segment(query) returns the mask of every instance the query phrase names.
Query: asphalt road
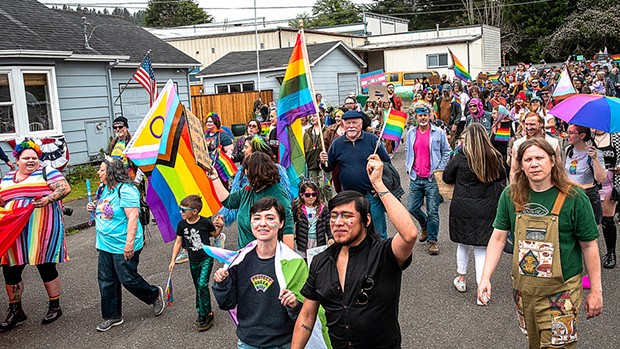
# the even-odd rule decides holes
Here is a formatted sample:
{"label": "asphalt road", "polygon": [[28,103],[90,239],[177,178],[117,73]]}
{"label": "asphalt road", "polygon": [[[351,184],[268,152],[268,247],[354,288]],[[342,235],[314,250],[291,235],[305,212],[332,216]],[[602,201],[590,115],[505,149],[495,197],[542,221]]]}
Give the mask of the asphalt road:
{"label": "asphalt road", "polygon": [[[23,304],[29,319],[22,325],[7,333],[0,333],[0,348],[87,348],[91,349],[142,348],[236,348],[236,338],[233,325],[226,311],[215,310],[216,322],[209,331],[200,334],[195,330],[193,322],[196,317],[194,303],[195,295],[187,263],[177,266],[174,275],[174,305],[167,308],[160,317],[153,317],[151,307],[142,303],[125,291],[123,306],[125,323],[104,333],[97,333],[96,326],[101,322],[99,293],[97,282],[97,253],[94,248],[95,232],[92,227],[69,237],[67,241],[71,261],[59,267],[63,284],[61,303],[64,313],[63,317],[53,324],[41,325],[40,321],[47,311],[46,293],[34,267],[27,267],[24,273],[25,289]],[[517,327],[510,283],[510,260],[508,254],[503,258],[493,279],[494,297],[488,307],[477,306],[475,299],[475,275],[472,255],[467,278],[468,290],[462,294],[453,289],[452,281],[456,273],[456,244],[450,242],[447,227],[448,203],[441,204],[440,255],[431,257],[426,253],[425,244],[417,243],[414,248],[412,265],[404,272],[400,303],[400,321],[404,348],[527,348],[526,340]],[[579,319],[580,348],[618,348],[620,327],[620,267],[613,270],[603,270],[604,312],[600,317],[588,320],[582,315]],[[139,268],[146,281],[165,286],[172,244],[163,244],[156,225],[150,224],[151,238],[147,237]],[[236,245],[236,227],[225,230],[229,237],[226,245],[233,249]],[[400,150],[392,161],[403,174],[404,153]],[[3,294],[0,298],[1,311],[6,310],[6,298]],[[408,189],[408,179],[403,175],[403,188]],[[396,233],[390,224],[390,235]]]}

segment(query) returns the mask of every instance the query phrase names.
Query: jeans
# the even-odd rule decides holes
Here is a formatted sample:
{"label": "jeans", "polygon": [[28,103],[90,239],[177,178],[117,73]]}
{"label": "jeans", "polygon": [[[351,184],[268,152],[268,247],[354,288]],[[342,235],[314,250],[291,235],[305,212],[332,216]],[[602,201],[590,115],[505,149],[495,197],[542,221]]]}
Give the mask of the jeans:
{"label": "jeans", "polygon": [[135,251],[133,257],[126,261],[123,254],[114,254],[99,250],[98,265],[98,281],[101,299],[101,309],[103,319],[118,319],[122,317],[122,294],[121,285],[125,287],[130,293],[142,301],[147,304],[153,304],[160,295],[157,287],[146,282],[137,271],[141,250]]}
{"label": "jeans", "polygon": [[[437,241],[439,226],[439,208],[440,198],[438,186],[433,176],[430,181],[427,177],[427,179],[417,178],[414,180],[410,180],[410,184],[408,200],[408,210],[419,223],[422,229],[428,231],[428,241]],[[426,212],[422,211],[421,207],[425,197],[426,197]]]}
{"label": "jeans", "polygon": [[211,305],[209,281],[213,264],[213,258],[208,257],[203,260],[190,260],[189,262],[191,274],[196,291],[196,309],[199,316],[207,316],[212,312]]}
{"label": "jeans", "polygon": [[387,228],[385,212],[385,208],[380,198],[373,195],[370,193],[365,196],[369,201],[370,207],[371,221],[373,225],[375,231],[379,236],[381,240],[387,240]]}
{"label": "jeans", "polygon": [[290,342],[289,344],[285,344],[281,346],[275,347],[265,348],[261,348],[250,345],[245,343],[240,340],[238,340],[238,349],[290,349],[291,347]]}

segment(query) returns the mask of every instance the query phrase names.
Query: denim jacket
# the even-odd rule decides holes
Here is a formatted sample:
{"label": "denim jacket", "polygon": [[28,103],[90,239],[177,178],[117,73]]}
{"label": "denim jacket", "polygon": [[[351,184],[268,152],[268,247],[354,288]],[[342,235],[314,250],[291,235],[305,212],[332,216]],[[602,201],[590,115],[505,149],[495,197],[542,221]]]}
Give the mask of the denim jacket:
{"label": "denim jacket", "polygon": [[[446,136],[445,131],[431,123],[430,136],[430,146],[431,168],[431,172],[438,170],[443,170],[447,164],[450,155],[451,149]],[[406,149],[406,164],[407,172],[412,180],[416,180],[417,176],[416,172],[412,170],[415,158],[415,154],[413,148],[415,143],[417,127],[413,127],[408,131]],[[434,180],[432,175],[429,180]]]}

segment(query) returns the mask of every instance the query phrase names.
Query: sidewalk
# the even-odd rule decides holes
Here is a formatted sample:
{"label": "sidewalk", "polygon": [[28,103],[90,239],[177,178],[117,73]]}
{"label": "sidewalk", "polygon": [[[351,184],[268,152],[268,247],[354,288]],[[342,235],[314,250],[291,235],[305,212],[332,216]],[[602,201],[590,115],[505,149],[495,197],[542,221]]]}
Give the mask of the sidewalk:
{"label": "sidewalk", "polygon": [[86,206],[88,201],[87,199],[80,199],[67,203],[63,203],[64,206],[73,209],[73,214],[70,216],[64,215],[65,223],[65,231],[69,231],[83,229],[89,227],[88,222],[90,218],[90,213],[86,210]]}

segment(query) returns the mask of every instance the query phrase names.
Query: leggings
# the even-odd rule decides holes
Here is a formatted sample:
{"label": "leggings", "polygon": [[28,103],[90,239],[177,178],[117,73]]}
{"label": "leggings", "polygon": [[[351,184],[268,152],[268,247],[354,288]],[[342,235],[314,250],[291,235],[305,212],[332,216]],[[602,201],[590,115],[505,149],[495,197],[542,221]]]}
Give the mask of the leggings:
{"label": "leggings", "polygon": [[457,255],[457,273],[464,275],[467,273],[467,269],[469,257],[469,252],[471,247],[473,247],[475,263],[476,279],[477,284],[479,284],[482,274],[486,253],[486,246],[470,246],[464,244],[458,243],[456,257]]}
{"label": "leggings", "polygon": [[[22,280],[22,273],[26,265],[25,264],[16,266],[2,265],[3,273],[5,280],[5,285],[14,285],[19,284]],[[45,263],[36,265],[39,272],[40,276],[44,283],[46,283],[55,280],[59,276],[58,272],[56,268],[56,263]]]}

